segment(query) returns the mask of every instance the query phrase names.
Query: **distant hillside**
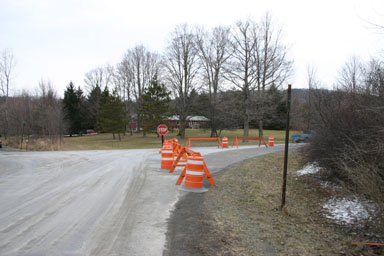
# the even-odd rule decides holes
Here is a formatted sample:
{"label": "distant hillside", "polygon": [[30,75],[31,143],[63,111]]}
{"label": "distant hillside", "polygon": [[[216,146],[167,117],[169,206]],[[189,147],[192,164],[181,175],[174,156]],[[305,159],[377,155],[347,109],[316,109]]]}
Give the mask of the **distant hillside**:
{"label": "distant hillside", "polygon": [[299,89],[292,89],[292,98],[295,99],[299,99],[301,101],[307,101],[308,99],[308,94],[309,90],[307,89],[297,88]]}

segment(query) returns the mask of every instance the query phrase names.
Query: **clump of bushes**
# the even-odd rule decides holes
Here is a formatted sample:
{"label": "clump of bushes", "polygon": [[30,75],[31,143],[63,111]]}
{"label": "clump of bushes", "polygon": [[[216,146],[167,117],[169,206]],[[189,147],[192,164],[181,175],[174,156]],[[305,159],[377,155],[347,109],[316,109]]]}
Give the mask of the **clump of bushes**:
{"label": "clump of bushes", "polygon": [[[333,91],[317,89],[310,90],[311,96],[312,124],[316,134],[308,150],[308,155],[312,160],[316,160],[320,165],[327,168],[327,178],[336,181],[352,192],[360,195],[375,202],[377,206],[377,223],[383,223],[384,203],[384,84],[380,69],[376,69],[370,73],[366,72],[361,85],[351,87],[345,86]],[[375,225],[384,231],[383,225]]]}

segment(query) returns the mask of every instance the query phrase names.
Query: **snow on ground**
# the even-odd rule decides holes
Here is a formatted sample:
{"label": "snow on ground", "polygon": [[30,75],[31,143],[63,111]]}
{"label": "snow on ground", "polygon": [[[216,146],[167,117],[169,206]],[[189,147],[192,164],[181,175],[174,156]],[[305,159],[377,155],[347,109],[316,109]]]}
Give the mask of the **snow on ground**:
{"label": "snow on ground", "polygon": [[335,183],[328,181],[320,181],[320,184],[323,189],[330,189],[334,191],[337,191],[342,189],[342,187],[338,185],[335,184]]}
{"label": "snow on ground", "polygon": [[328,201],[323,207],[327,212],[324,214],[326,218],[333,220],[338,224],[358,224],[363,221],[367,221],[371,220],[372,216],[375,212],[375,206],[371,201],[360,199],[355,196],[350,199],[344,198],[339,198],[331,197]]}
{"label": "snow on ground", "polygon": [[[365,221],[370,221],[375,213],[376,211],[375,205],[371,201],[354,196],[350,198],[340,198],[332,197],[322,206],[325,211],[324,215],[325,217],[334,221],[338,224],[353,224],[358,225]],[[310,174],[314,174],[320,171],[321,167],[315,162],[311,162],[313,163],[309,163],[300,170],[297,171],[297,175],[300,176]],[[327,181],[320,181],[320,187],[334,190],[334,191],[343,189],[341,187],[331,182]]]}
{"label": "snow on ground", "polygon": [[319,172],[321,169],[316,162],[312,162],[314,163],[309,163],[300,170],[297,171],[297,175],[299,176],[309,174],[313,174]]}

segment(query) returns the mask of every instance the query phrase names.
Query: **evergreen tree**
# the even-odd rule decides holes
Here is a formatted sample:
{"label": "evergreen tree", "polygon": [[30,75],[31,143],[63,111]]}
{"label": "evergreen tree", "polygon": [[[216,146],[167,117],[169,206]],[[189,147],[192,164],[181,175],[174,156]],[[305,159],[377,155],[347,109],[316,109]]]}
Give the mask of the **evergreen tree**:
{"label": "evergreen tree", "polygon": [[102,92],[100,86],[96,85],[92,90],[89,95],[87,101],[87,120],[88,128],[92,129],[96,129],[97,125],[97,117],[99,113],[100,109],[100,104],[101,96]]}
{"label": "evergreen tree", "polygon": [[84,127],[84,100],[81,89],[76,90],[73,83],[71,81],[64,92],[63,108],[64,110],[64,118],[69,124],[68,131],[71,137],[73,134],[79,134]]}
{"label": "evergreen tree", "polygon": [[143,124],[143,137],[148,132],[155,128],[159,124],[160,124],[169,113],[170,92],[168,92],[164,85],[159,83],[156,77],[151,81],[150,87],[146,88],[142,97],[142,103],[140,107],[140,111],[142,114],[143,120],[142,118]]}
{"label": "evergreen tree", "polygon": [[115,133],[119,134],[119,141],[120,139],[120,133],[124,131],[126,122],[125,117],[124,104],[118,96],[115,90],[111,95],[108,88],[109,87],[105,87],[100,99],[100,109],[99,113],[97,117],[99,129],[103,132],[109,132],[113,134],[113,138],[115,139]]}

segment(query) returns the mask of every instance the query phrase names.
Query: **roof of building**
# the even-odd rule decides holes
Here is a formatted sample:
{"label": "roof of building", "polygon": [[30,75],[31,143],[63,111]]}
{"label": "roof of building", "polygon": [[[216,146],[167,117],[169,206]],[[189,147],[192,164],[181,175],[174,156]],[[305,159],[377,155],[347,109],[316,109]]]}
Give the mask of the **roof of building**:
{"label": "roof of building", "polygon": [[[187,116],[186,120],[189,121],[207,121],[205,122],[209,121],[209,119],[203,116]],[[171,116],[165,119],[165,120],[174,121],[179,121],[179,117],[178,115],[175,115]]]}

